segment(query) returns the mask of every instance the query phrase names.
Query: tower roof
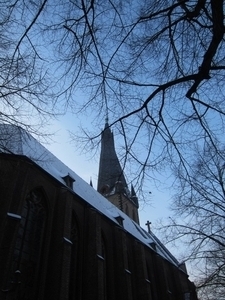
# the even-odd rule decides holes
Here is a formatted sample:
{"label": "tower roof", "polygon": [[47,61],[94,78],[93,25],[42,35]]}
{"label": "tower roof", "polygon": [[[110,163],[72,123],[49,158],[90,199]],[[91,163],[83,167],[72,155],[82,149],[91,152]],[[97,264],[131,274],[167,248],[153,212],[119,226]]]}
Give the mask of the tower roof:
{"label": "tower roof", "polygon": [[108,122],[107,118],[106,120],[105,127],[101,135],[101,150],[99,168],[98,181],[98,185],[97,189],[100,193],[102,189],[108,187],[110,190],[114,187],[117,182],[120,182],[122,187],[127,188],[127,184],[125,179],[124,174],[115,150],[114,139],[113,133],[110,128]]}

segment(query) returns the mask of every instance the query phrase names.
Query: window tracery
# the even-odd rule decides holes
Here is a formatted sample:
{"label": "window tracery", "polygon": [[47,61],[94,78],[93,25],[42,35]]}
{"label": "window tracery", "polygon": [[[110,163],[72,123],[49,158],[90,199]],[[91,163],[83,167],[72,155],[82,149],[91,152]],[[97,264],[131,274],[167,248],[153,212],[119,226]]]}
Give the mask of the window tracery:
{"label": "window tracery", "polygon": [[35,299],[35,290],[36,290],[39,278],[38,274],[40,269],[41,251],[43,245],[47,216],[46,200],[41,190],[35,189],[30,192],[27,196],[22,209],[21,217],[14,250],[12,262],[12,275],[11,282],[12,286],[11,289],[16,291],[15,299],[22,299],[26,300],[31,299]]}

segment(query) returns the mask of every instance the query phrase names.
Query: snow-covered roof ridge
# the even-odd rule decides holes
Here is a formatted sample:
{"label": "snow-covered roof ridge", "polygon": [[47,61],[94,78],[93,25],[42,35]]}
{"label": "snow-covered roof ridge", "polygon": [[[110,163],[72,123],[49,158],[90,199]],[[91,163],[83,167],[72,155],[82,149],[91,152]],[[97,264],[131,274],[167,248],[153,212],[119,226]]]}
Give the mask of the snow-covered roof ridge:
{"label": "snow-covered roof ridge", "polygon": [[[18,155],[22,155],[26,156],[52,176],[62,184],[68,187],[68,185],[64,179],[68,174],[72,179],[70,190],[76,194],[92,206],[114,222],[120,225],[117,219],[120,216],[123,220],[123,228],[133,236],[146,245],[158,253],[158,254],[177,266],[179,266],[178,262],[174,257],[158,239],[154,234],[147,232],[120,210],[99,193],[49,151],[34,138],[24,130],[18,127],[11,125],[0,124],[0,152]],[[154,243],[157,247],[152,247]]]}

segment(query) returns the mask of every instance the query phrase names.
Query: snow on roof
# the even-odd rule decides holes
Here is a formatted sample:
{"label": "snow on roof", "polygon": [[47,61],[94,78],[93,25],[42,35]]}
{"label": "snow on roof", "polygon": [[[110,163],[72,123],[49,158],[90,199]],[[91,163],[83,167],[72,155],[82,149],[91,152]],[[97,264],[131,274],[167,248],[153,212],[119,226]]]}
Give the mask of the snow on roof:
{"label": "snow on roof", "polygon": [[163,257],[175,265],[179,266],[178,262],[162,243],[158,239],[152,232],[147,232],[99,193],[92,187],[64,164],[34,138],[24,130],[16,126],[4,124],[0,124],[0,152],[2,152],[17,155],[24,155],[30,159],[56,179],[62,184],[68,187],[67,183],[63,178],[69,176],[72,178],[71,187],[71,191],[80,196],[81,198],[114,222],[118,225],[119,224],[116,218],[121,217],[123,220],[123,228],[133,236]]}

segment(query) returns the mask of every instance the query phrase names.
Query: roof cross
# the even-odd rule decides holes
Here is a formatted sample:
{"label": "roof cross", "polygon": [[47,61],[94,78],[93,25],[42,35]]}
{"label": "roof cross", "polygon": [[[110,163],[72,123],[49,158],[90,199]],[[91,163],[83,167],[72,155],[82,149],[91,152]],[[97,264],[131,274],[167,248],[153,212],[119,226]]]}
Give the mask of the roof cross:
{"label": "roof cross", "polygon": [[150,221],[147,221],[145,225],[146,225],[148,229],[148,233],[152,232],[151,231],[150,227],[151,223]]}

